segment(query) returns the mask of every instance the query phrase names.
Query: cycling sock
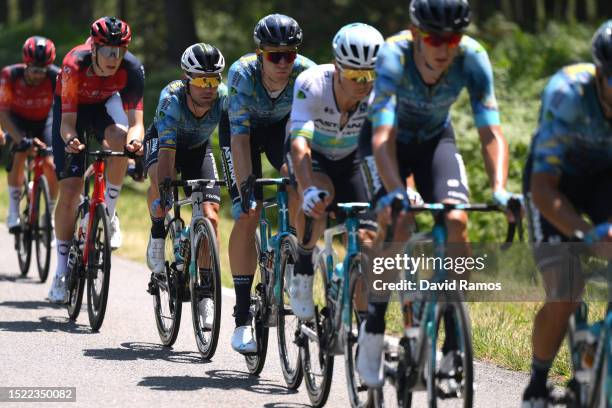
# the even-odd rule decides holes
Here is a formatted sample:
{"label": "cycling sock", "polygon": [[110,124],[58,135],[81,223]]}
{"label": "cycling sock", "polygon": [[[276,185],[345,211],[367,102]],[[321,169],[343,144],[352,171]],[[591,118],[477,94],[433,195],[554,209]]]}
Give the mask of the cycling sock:
{"label": "cycling sock", "polygon": [[457,350],[458,348],[456,332],[456,325],[455,318],[454,307],[451,306],[446,309],[443,316],[444,320],[445,334],[445,338],[444,343],[442,347],[442,351],[444,355],[451,351]]}
{"label": "cycling sock", "polygon": [[56,276],[60,277],[67,275],[67,266],[68,256],[70,249],[70,241],[59,240],[56,240],[57,256],[57,263]]}
{"label": "cycling sock", "polygon": [[365,311],[357,311],[358,319],[359,317],[359,322],[367,321],[368,314],[367,310]]}
{"label": "cycling sock", "polygon": [[548,373],[552,365],[552,360],[547,361],[539,359],[533,355],[532,360],[532,368],[530,382],[528,388],[526,389],[524,397],[539,397],[548,395],[548,390],[546,386]]}
{"label": "cycling sock", "polygon": [[20,187],[8,186],[9,194],[9,214],[17,214],[19,211],[19,201],[21,194],[21,189]]}
{"label": "cycling sock", "polygon": [[313,266],[312,261],[312,254],[313,250],[304,248],[299,244],[297,249],[298,257],[297,262],[295,266],[295,273],[308,276],[313,276],[314,274]]}
{"label": "cycling sock", "polygon": [[122,186],[123,185],[115,185],[107,181],[106,184],[105,198],[105,202],[107,209],[109,217],[111,218],[115,215],[116,205]]}
{"label": "cycling sock", "polygon": [[234,315],[236,327],[247,325],[250,317],[249,313],[250,303],[250,292],[253,280],[253,275],[239,275],[233,277],[234,286],[236,298],[236,304],[234,308]]}
{"label": "cycling sock", "polygon": [[367,333],[378,334],[384,334],[385,328],[385,316],[388,304],[387,302],[378,302],[374,303],[368,303],[368,315],[365,328]]}
{"label": "cycling sock", "polygon": [[152,222],[151,231],[151,237],[154,239],[163,239],[165,234],[164,219],[164,217],[155,218],[151,217]]}

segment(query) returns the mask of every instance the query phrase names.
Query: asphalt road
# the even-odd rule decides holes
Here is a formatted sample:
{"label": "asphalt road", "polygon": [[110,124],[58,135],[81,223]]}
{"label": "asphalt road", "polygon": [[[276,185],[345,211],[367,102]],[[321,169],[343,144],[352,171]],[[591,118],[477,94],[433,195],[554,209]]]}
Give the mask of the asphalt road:
{"label": "asphalt road", "polygon": [[[279,407],[308,407],[309,401],[303,385],[298,391],[287,390],[279,364],[274,328],[271,332],[266,365],[260,377],[249,376],[242,356],[231,350],[233,291],[223,290],[222,330],[216,354],[211,362],[202,361],[195,345],[189,307],[183,307],[181,330],[174,347],[168,348],[161,347],[154,320],[151,296],[145,292],[149,274],[144,265],[113,256],[109,302],[105,321],[99,333],[91,333],[85,304],[77,323],[69,322],[65,307],[50,304],[45,299],[51,278],[44,284],[39,283],[36,269],[33,265],[27,278],[20,278],[12,239],[3,224],[0,228],[0,359],[0,387],[76,387],[76,403],[47,403],[53,406],[150,406]],[[475,366],[476,376],[476,407],[516,407],[520,405],[520,396],[528,376],[476,362]],[[347,407],[348,403],[342,357],[336,357],[333,385],[327,407]],[[419,392],[413,398],[413,407],[426,407],[425,393]],[[27,406],[22,403],[5,403],[1,406]]]}

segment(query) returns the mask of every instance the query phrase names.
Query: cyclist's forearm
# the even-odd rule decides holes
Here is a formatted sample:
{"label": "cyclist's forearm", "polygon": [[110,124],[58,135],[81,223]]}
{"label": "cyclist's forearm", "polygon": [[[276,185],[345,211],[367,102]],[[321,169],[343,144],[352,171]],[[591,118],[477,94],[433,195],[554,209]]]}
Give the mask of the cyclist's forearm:
{"label": "cyclist's forearm", "polygon": [[[65,143],[66,142],[78,136],[76,128],[77,113],[63,113],[61,119],[60,134]],[[86,142],[83,140],[78,140],[82,143]]]}
{"label": "cyclist's forearm", "polygon": [[576,229],[586,233],[593,227],[582,218],[565,195],[558,189],[559,176],[556,176],[544,173],[534,173],[531,178],[531,194],[534,203],[544,217],[565,235],[569,237],[573,236]]}
{"label": "cyclist's forearm", "polygon": [[24,136],[14,123],[10,117],[9,111],[0,111],[0,126],[12,137],[14,142],[17,143],[21,142]]}
{"label": "cyclist's forearm", "polygon": [[398,188],[403,188],[404,184],[401,179],[399,174],[395,146],[395,139],[393,127],[388,126],[380,126],[374,130],[374,135],[372,141],[372,145],[373,153],[380,177],[387,191],[392,191]]}
{"label": "cyclist's forearm", "polygon": [[506,187],[509,162],[509,156],[507,140],[505,139],[499,126],[491,126],[478,129],[481,143],[481,149],[485,164],[485,168],[490,181],[491,188],[495,191]]}
{"label": "cyclist's forearm", "polygon": [[242,134],[240,135],[233,135],[231,138],[231,149],[232,159],[237,180],[237,185],[240,186],[243,181],[245,181],[252,172],[251,154],[250,147],[250,135],[246,134]]}
{"label": "cyclist's forearm", "polygon": [[159,151],[157,170],[157,179],[160,184],[167,178],[174,179],[175,177],[175,173],[174,169],[175,165],[175,156],[176,154],[174,150],[168,150],[164,149]]}
{"label": "cyclist's forearm", "polygon": [[291,153],[294,166],[294,171],[299,187],[303,190],[313,185],[313,176],[311,152],[310,146],[306,140],[302,138],[299,138],[292,141],[291,148]]}
{"label": "cyclist's forearm", "polygon": [[129,126],[127,134],[127,142],[134,140],[143,141],[145,131],[143,121],[143,112],[138,110],[130,110],[128,113],[128,118]]}

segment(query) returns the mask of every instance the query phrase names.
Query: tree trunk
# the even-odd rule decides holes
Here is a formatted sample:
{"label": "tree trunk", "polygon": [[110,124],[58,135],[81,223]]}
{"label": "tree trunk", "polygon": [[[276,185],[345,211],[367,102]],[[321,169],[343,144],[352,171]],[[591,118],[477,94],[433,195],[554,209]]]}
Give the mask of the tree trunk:
{"label": "tree trunk", "polygon": [[179,60],[182,53],[186,47],[197,42],[197,37],[196,33],[192,2],[191,0],[164,0],[165,5],[167,28],[166,45],[167,43],[166,54],[167,62],[175,63]]}
{"label": "tree trunk", "polygon": [[71,8],[67,2],[60,0],[44,0],[44,11],[45,19],[47,23],[55,23],[59,20],[65,19],[70,15],[69,11]]}
{"label": "tree trunk", "polygon": [[32,18],[34,15],[34,11],[35,1],[33,0],[20,0],[19,2],[20,20],[24,20]]}
{"label": "tree trunk", "polygon": [[612,17],[612,1],[608,0],[598,0],[598,4],[597,11],[598,9],[597,17],[601,19],[607,19]]}
{"label": "tree trunk", "polygon": [[82,22],[86,24],[90,24],[93,20],[93,7],[92,0],[80,0],[74,3],[70,10],[72,21],[77,21]]}
{"label": "tree trunk", "polygon": [[8,0],[0,0],[0,24],[6,24],[8,21],[9,12],[8,5]]}

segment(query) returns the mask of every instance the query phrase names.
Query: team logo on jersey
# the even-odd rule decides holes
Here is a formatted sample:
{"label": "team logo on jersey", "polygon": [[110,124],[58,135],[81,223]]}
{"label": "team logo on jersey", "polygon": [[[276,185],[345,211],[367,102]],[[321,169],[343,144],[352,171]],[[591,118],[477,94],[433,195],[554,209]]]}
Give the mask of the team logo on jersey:
{"label": "team logo on jersey", "polygon": [[297,94],[297,99],[304,99],[306,98],[306,94],[303,92],[305,91],[299,90]]}

